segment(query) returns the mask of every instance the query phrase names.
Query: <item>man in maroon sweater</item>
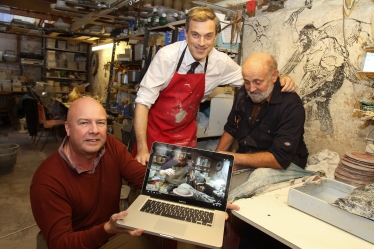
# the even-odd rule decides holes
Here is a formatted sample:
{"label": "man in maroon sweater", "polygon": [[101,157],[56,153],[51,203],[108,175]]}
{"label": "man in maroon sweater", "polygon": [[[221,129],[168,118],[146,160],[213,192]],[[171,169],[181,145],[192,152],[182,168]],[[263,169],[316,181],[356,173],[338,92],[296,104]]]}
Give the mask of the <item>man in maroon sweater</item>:
{"label": "man in maroon sweater", "polygon": [[148,240],[141,236],[143,230],[139,229],[131,231],[115,226],[115,221],[128,215],[127,211],[119,212],[119,201],[122,179],[137,187],[141,188],[145,171],[145,167],[134,159],[123,144],[114,137],[106,135],[106,112],[99,102],[91,98],[82,98],[73,102],[70,107],[65,125],[67,135],[59,149],[52,153],[38,168],[33,178],[30,189],[30,197],[33,214],[41,232],[38,236],[38,248],[51,248],[86,249],[100,248],[104,249],[117,248],[152,248]]}

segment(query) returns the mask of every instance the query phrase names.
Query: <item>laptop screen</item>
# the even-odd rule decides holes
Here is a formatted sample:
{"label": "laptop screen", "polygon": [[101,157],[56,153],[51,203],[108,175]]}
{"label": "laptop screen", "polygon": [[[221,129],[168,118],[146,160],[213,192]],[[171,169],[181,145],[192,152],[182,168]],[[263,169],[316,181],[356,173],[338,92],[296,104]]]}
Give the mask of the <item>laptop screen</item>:
{"label": "laptop screen", "polygon": [[153,142],[152,148],[142,189],[142,194],[169,201],[192,205],[199,207],[225,211],[232,171],[234,157],[231,155],[193,148],[186,147],[157,142]]}

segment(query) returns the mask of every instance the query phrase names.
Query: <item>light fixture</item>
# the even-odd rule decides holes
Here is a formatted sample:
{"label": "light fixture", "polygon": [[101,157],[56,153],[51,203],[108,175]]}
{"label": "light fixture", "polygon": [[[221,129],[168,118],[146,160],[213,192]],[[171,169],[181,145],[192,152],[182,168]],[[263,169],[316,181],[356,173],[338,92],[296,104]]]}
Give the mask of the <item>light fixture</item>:
{"label": "light fixture", "polygon": [[111,43],[107,43],[109,44],[101,44],[103,45],[94,46],[92,47],[92,51],[103,50],[101,49],[112,48],[113,46],[113,44]]}

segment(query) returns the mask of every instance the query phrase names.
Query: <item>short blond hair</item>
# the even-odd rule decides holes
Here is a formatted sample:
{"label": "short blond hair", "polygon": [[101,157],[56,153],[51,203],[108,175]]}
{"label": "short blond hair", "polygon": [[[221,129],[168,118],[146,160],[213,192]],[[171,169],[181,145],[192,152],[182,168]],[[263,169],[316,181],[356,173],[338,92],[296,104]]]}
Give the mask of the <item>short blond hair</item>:
{"label": "short blond hair", "polygon": [[198,22],[204,22],[209,20],[213,20],[215,23],[215,29],[217,34],[221,32],[220,20],[219,19],[211,8],[207,7],[194,7],[196,8],[192,8],[189,12],[186,19],[186,31],[190,30],[189,29],[191,19],[192,20]]}

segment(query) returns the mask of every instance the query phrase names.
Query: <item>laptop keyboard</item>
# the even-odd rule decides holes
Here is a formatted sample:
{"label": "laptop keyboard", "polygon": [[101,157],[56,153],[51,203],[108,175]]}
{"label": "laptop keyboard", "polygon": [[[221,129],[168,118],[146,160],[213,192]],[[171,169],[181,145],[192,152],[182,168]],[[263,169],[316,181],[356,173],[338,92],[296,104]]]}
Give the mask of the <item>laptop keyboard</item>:
{"label": "laptop keyboard", "polygon": [[206,211],[190,208],[158,201],[152,200],[148,200],[143,206],[140,211],[158,215],[171,218],[194,223],[208,226],[212,226],[212,224],[214,213]]}

